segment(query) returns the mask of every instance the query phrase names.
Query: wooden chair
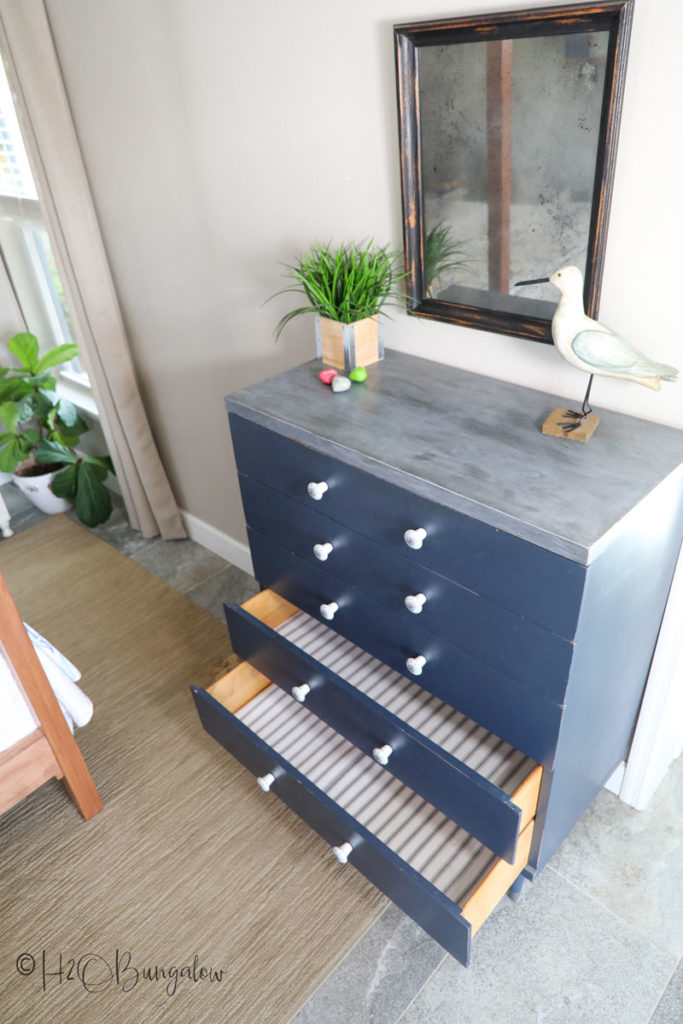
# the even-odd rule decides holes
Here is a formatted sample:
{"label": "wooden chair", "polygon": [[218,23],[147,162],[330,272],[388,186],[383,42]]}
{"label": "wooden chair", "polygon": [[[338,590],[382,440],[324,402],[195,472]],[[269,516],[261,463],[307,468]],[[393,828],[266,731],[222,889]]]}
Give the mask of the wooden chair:
{"label": "wooden chair", "polygon": [[36,730],[0,754],[0,815],[52,777],[63,779],[69,793],[83,817],[88,820],[102,809],[103,803],[74,737],[69,728],[4,579],[0,573],[0,643],[25,696],[30,703],[40,724]]}

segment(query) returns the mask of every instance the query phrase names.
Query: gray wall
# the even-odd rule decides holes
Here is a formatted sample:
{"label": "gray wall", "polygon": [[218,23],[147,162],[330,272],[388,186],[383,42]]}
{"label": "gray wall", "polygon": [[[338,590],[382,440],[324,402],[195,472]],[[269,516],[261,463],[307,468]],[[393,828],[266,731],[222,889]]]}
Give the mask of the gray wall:
{"label": "gray wall", "polygon": [[[245,538],[222,403],[224,394],[314,355],[312,324],[300,320],[274,346],[271,330],[289,306],[285,296],[263,307],[264,299],[282,285],[279,266],[312,241],[373,237],[400,245],[401,232],[392,30],[393,23],[493,8],[475,0],[452,0],[444,7],[428,7],[416,0],[259,0],[47,0],[55,41],[153,428],[181,505],[196,522],[238,539]],[[601,315],[655,356],[682,366],[681,333],[671,303],[680,290],[676,246],[680,235],[681,91],[676,85],[683,35],[680,0],[643,0],[637,5]],[[410,318],[398,312],[385,333],[388,346],[577,398],[586,381],[548,346]],[[683,403],[679,384],[655,396],[633,384],[601,380],[594,387],[595,403],[683,427]],[[519,0],[496,0],[495,9],[521,7]]]}

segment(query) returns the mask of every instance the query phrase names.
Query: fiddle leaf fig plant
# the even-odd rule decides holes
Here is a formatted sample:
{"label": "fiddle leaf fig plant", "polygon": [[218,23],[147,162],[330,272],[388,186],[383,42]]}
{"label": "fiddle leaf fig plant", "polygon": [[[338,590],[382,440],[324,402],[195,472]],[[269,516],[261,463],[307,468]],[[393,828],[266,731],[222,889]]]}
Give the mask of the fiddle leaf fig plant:
{"label": "fiddle leaf fig plant", "polygon": [[115,473],[109,456],[80,455],[75,449],[81,437],[89,429],[75,405],[57,392],[57,383],[50,371],[78,355],[78,345],[72,344],[57,346],[41,357],[37,338],[29,333],[20,333],[11,338],[7,347],[21,365],[0,368],[0,418],[6,429],[0,432],[0,471],[34,476],[59,470],[50,485],[54,494],[73,503],[79,518],[85,525],[93,527],[107,521],[112,510],[111,497],[104,483],[109,473]]}
{"label": "fiddle leaf fig plant", "polygon": [[0,417],[7,428],[5,432],[0,433],[0,472],[13,472],[19,463],[29,458],[32,451],[40,441],[40,433],[38,429],[21,426],[22,416],[26,419],[30,418],[31,411],[26,415],[26,405],[12,401],[5,401],[0,406]]}
{"label": "fiddle leaf fig plant", "polygon": [[111,459],[107,456],[79,456],[65,445],[52,441],[44,441],[35,450],[35,458],[40,464],[53,466],[56,464],[65,467],[54,478],[51,487],[54,494],[73,503],[80,520],[88,526],[94,526],[104,522],[109,518],[112,508],[110,495],[104,483],[109,473],[114,471]]}

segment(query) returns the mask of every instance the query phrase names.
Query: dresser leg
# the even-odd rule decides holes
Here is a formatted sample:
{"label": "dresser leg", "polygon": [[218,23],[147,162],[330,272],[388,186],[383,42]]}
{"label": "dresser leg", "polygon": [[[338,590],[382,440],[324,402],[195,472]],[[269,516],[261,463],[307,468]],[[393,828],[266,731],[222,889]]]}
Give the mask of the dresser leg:
{"label": "dresser leg", "polygon": [[515,880],[510,887],[507,894],[511,900],[516,901],[520,899],[525,883],[525,878],[520,874]]}

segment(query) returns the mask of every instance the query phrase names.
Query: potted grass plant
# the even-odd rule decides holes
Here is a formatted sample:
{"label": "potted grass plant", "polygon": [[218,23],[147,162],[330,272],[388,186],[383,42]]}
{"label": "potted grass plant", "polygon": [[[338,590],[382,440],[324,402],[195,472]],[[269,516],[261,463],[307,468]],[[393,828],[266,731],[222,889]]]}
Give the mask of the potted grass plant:
{"label": "potted grass plant", "polygon": [[294,283],[275,295],[292,292],[304,295],[307,303],[284,315],[275,328],[276,339],[293,319],[305,314],[314,314],[316,319],[316,340],[318,355],[324,363],[335,368],[349,370],[357,366],[366,366],[383,359],[383,346],[379,331],[379,319],[386,305],[396,301],[396,285],[403,276],[399,254],[370,242],[359,244],[343,244],[336,248],[329,245],[316,243],[301,255],[295,263],[286,267],[286,274]]}
{"label": "potted grass plant", "polygon": [[104,482],[114,467],[109,456],[80,455],[75,449],[81,437],[89,428],[72,403],[56,392],[56,381],[51,372],[55,367],[74,358],[79,352],[76,344],[56,346],[40,357],[38,340],[31,333],[20,333],[9,340],[8,348],[20,365],[0,368],[0,419],[5,428],[0,434],[0,472],[11,474],[15,483],[39,509],[49,514],[66,510],[73,505],[81,522],[93,528],[109,519],[112,508],[110,494]]}

